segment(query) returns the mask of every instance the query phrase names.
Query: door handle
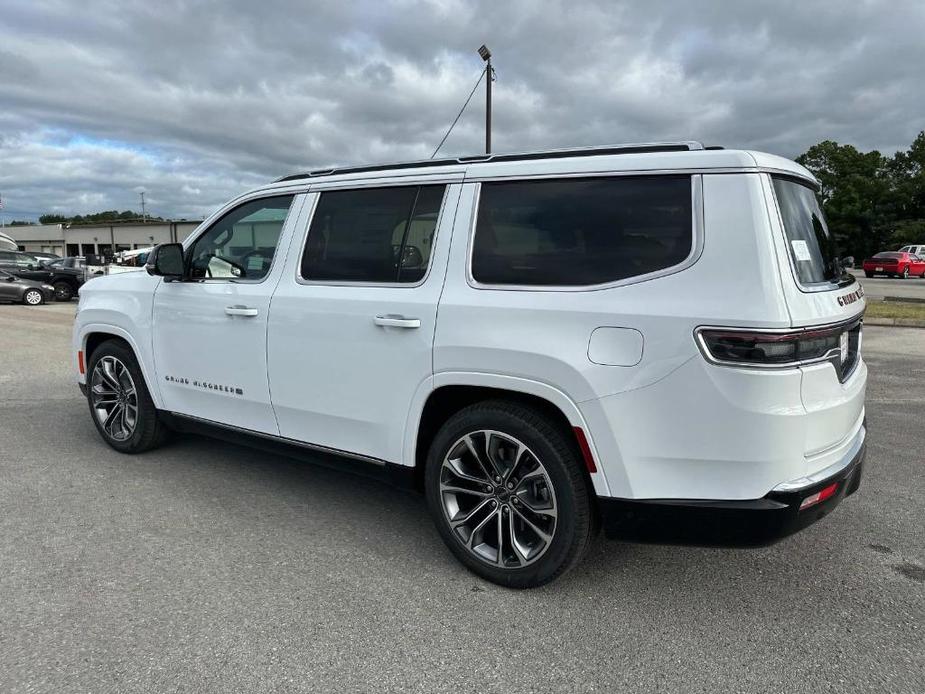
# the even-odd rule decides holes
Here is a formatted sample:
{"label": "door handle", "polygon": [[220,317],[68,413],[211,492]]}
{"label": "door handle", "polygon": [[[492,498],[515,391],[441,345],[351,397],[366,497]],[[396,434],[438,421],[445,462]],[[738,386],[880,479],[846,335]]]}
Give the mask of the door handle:
{"label": "door handle", "polygon": [[374,321],[376,325],[384,327],[391,327],[411,329],[421,328],[421,321],[417,318],[409,318],[401,315],[391,314],[381,315],[375,317]]}
{"label": "door handle", "polygon": [[248,307],[240,305],[235,305],[233,306],[229,306],[225,308],[225,313],[230,316],[255,317],[260,313],[257,308]]}

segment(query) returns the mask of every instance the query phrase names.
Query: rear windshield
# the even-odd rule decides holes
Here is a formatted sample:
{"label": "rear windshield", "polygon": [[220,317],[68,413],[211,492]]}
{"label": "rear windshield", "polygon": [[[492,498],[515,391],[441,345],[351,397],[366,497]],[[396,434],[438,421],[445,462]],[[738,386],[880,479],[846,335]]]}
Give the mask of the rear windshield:
{"label": "rear windshield", "polygon": [[854,280],[841,268],[838,249],[834,236],[829,230],[814,191],[808,186],[789,179],[774,177],[774,186],[790,253],[798,280],[803,285],[836,284],[849,283]]}
{"label": "rear windshield", "polygon": [[896,259],[900,259],[902,256],[902,254],[898,252],[882,252],[875,254],[874,258]]}

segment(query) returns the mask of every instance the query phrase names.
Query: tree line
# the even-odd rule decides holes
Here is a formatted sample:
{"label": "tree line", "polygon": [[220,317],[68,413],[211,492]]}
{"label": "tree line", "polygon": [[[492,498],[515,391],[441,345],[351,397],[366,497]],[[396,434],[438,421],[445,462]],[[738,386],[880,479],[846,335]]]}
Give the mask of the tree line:
{"label": "tree line", "polygon": [[[39,217],[39,224],[58,224],[62,223],[79,224],[94,224],[110,222],[141,221],[143,216],[138,213],[130,210],[121,211],[111,210],[84,215],[67,216],[55,214],[46,214]],[[150,221],[164,221],[162,217],[147,215],[146,219]]]}
{"label": "tree line", "polygon": [[907,244],[925,244],[925,131],[921,131],[908,149],[887,157],[878,151],[863,152],[851,145],[841,145],[829,139],[814,145],[796,159],[816,176],[821,186],[820,196],[829,228],[835,235],[843,255],[853,255],[857,262],[879,251],[896,249]]}

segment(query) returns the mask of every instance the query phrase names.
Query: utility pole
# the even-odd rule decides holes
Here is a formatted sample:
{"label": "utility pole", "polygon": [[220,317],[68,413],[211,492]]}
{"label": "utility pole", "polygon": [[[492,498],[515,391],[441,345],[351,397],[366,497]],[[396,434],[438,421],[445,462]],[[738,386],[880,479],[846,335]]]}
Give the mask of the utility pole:
{"label": "utility pole", "polygon": [[478,50],[479,55],[486,63],[486,154],[491,154],[491,136],[492,114],[492,92],[493,70],[491,63],[491,52],[484,43]]}
{"label": "utility pole", "polygon": [[144,223],[146,223],[145,198],[143,197],[145,196],[145,192],[140,190],[142,212],[143,222]]}

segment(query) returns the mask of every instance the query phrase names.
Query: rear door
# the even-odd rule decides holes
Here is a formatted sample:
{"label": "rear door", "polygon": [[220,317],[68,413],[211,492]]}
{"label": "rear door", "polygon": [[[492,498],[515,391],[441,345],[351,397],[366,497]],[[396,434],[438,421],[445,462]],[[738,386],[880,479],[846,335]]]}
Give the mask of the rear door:
{"label": "rear door", "polygon": [[269,383],[282,437],[389,462],[401,462],[406,418],[413,399],[428,391],[432,378],[432,353],[437,307],[445,276],[450,234],[461,188],[446,180],[416,184],[371,185],[355,184],[348,188],[323,189],[306,202],[306,235],[294,237],[289,265],[273,299],[268,329]]}

